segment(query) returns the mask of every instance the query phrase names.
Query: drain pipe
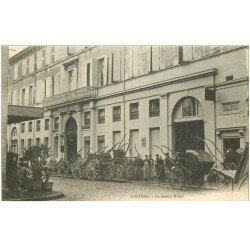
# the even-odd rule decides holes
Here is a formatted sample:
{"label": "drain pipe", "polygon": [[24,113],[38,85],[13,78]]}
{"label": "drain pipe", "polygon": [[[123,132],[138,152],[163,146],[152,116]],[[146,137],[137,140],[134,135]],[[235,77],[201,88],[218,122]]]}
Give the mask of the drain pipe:
{"label": "drain pipe", "polygon": [[213,104],[214,108],[214,135],[215,151],[215,159],[217,159],[217,152],[216,147],[217,149],[216,130],[217,126],[216,115],[217,117],[216,112],[216,93],[215,78],[215,74],[213,74],[213,81],[214,97],[214,106]]}

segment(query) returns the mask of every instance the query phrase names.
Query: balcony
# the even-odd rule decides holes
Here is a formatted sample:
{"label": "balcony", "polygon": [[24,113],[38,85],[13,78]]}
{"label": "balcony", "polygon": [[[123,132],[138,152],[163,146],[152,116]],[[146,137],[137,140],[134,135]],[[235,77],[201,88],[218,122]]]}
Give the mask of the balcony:
{"label": "balcony", "polygon": [[48,108],[54,106],[66,103],[68,102],[72,102],[89,98],[93,98],[97,96],[98,90],[97,92],[97,88],[88,86],[86,87],[80,88],[75,90],[52,96],[44,99],[43,102],[43,106],[44,108]]}

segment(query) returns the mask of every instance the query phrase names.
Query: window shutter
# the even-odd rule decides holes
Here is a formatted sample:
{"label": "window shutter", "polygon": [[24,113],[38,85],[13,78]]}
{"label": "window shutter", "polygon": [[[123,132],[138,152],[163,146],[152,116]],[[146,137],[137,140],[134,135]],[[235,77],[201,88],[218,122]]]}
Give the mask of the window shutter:
{"label": "window shutter", "polygon": [[27,71],[27,59],[24,59],[22,62],[22,76],[25,76]]}
{"label": "window shutter", "polygon": [[29,58],[29,73],[33,73],[34,72],[35,62],[34,55],[31,55]]}
{"label": "window shutter", "polygon": [[139,73],[140,75],[147,74],[150,70],[150,46],[141,46],[139,49]]}
{"label": "window shutter", "polygon": [[22,76],[22,63],[21,61],[18,65],[18,78],[21,78]]}
{"label": "window shutter", "polygon": [[160,68],[160,46],[152,46],[152,71],[158,71]]}
{"label": "window shutter", "polygon": [[52,76],[46,78],[46,97],[50,97],[52,93],[51,90],[52,85],[52,81],[51,77]]}
{"label": "window shutter", "polygon": [[193,58],[196,59],[200,59],[202,56],[202,46],[194,46],[193,49]]}
{"label": "window shutter", "polygon": [[77,87],[77,76],[78,78],[77,70],[78,72],[77,68],[74,68],[73,71],[73,80],[71,88],[71,90],[75,90]]}
{"label": "window shutter", "polygon": [[132,51],[133,51],[132,54],[133,52],[132,57],[133,58],[132,61],[133,59],[132,64],[133,66],[132,67],[133,73],[132,71],[132,76],[138,76],[139,74],[139,53],[138,48],[139,50],[138,46],[133,46]]}
{"label": "window shutter", "polygon": [[107,75],[108,77],[108,57],[105,57],[104,64],[103,75],[104,73],[104,84],[105,86],[108,82]]}
{"label": "window shutter", "polygon": [[18,78],[18,64],[15,64],[14,67],[14,80],[17,80]]}
{"label": "window shutter", "polygon": [[56,95],[60,93],[60,74],[56,74],[54,77],[54,94]]}
{"label": "window shutter", "polygon": [[71,55],[75,53],[75,46],[68,46],[68,55]]}
{"label": "window shutter", "polygon": [[55,61],[59,61],[61,58],[61,47],[59,46],[55,46]]}
{"label": "window shutter", "polygon": [[43,68],[42,67],[42,51],[38,51],[37,54],[37,62],[36,60],[37,69]]}
{"label": "window shutter", "polygon": [[96,87],[98,83],[98,60],[94,59],[92,59],[92,85]]}
{"label": "window shutter", "polygon": [[46,65],[50,65],[51,63],[51,48],[49,45],[46,49],[45,55],[46,57],[45,61],[46,59]]}
{"label": "window shutter", "polygon": [[112,82],[117,82],[121,81],[121,52],[120,50],[118,51],[113,52],[113,59],[112,57],[113,61],[112,64],[113,68],[112,73]]}
{"label": "window shutter", "polygon": [[187,62],[192,60],[192,46],[183,46],[183,62]]}
{"label": "window shutter", "polygon": [[173,66],[174,65],[178,64],[178,47],[176,46],[161,46],[160,49],[160,68],[162,69]]}
{"label": "window shutter", "polygon": [[42,103],[42,100],[44,96],[44,94],[43,81],[41,80],[37,82],[36,85],[36,103],[40,103],[38,104]]}

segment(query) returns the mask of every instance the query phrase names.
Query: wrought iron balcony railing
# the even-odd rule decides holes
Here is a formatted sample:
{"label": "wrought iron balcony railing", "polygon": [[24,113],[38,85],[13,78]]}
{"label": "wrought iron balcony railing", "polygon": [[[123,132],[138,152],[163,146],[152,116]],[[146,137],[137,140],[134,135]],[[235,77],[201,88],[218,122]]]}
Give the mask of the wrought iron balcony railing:
{"label": "wrought iron balcony railing", "polygon": [[85,87],[74,90],[60,94],[45,98],[43,101],[43,107],[46,108],[61,104],[65,103],[93,97],[97,96],[98,90],[96,89],[98,88],[86,86],[88,87]]}

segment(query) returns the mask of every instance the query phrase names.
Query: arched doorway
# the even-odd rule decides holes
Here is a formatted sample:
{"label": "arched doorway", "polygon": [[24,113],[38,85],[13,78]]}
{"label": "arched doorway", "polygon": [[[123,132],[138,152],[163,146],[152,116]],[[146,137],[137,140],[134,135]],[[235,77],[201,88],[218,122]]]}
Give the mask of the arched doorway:
{"label": "arched doorway", "polygon": [[66,159],[69,160],[70,160],[76,155],[77,151],[77,125],[76,120],[72,117],[70,117],[67,121],[65,127],[66,151]]}
{"label": "arched doorway", "polygon": [[199,101],[193,97],[189,96],[181,99],[175,106],[172,117],[173,121],[173,147],[175,152],[179,152],[184,153],[188,149],[204,150],[205,148],[204,142],[196,138],[198,137],[204,139],[204,120],[203,122],[204,113],[201,105]]}

